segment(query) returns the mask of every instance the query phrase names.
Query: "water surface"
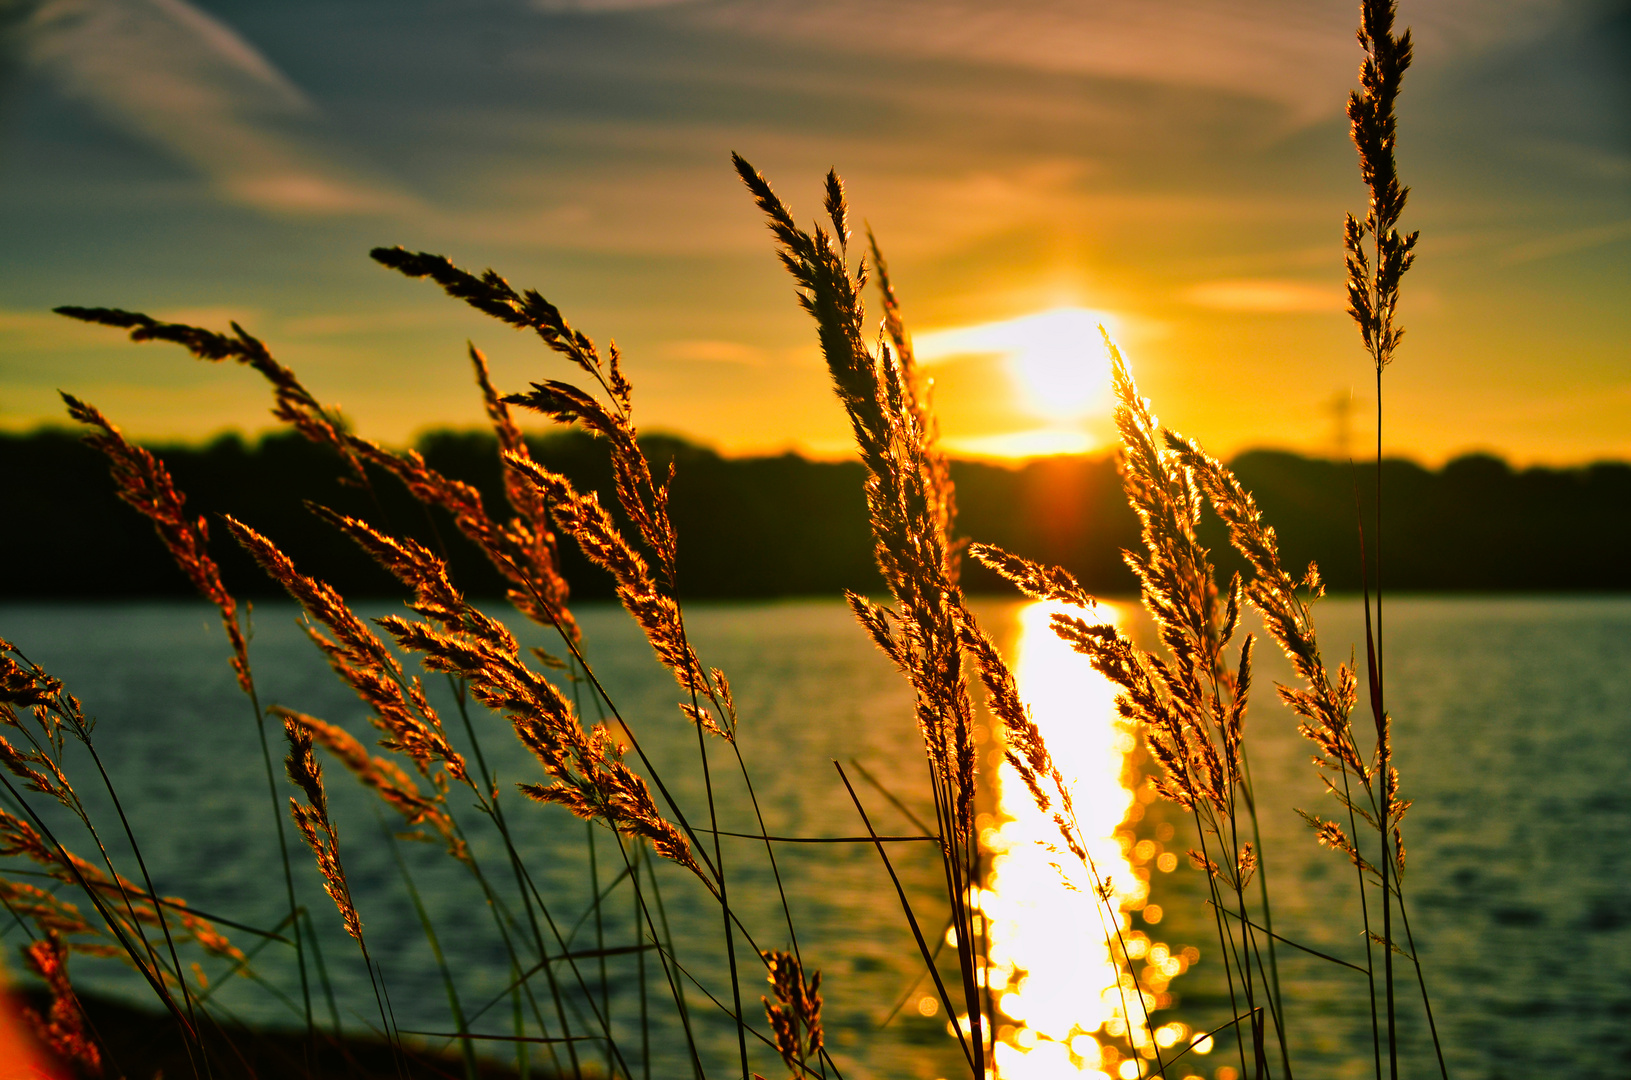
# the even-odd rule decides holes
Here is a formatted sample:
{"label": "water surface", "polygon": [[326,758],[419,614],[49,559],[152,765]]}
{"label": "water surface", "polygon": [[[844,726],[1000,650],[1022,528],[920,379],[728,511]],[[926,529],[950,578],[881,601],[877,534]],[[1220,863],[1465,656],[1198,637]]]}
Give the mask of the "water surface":
{"label": "water surface", "polygon": [[[1416,800],[1405,824],[1412,923],[1452,1076],[1622,1076],[1631,1051],[1631,599],[1406,599],[1388,604],[1388,696],[1405,796]],[[287,912],[266,775],[252,713],[234,685],[212,610],[198,603],[0,606],[0,633],[65,682],[98,720],[94,736],[159,890],[250,927],[272,928]],[[729,672],[742,719],[740,750],[771,835],[852,836],[864,830],[831,762],[857,763],[921,819],[933,820],[909,690],[836,601],[693,606],[688,623],[705,662]],[[807,965],[822,970],[828,1043],[845,1076],[952,1077],[967,1073],[931,994],[889,875],[870,844],[776,845],[780,891],[759,841],[721,839],[733,905],[761,948],[791,948],[785,900]],[[508,913],[509,948],[479,884],[432,846],[385,839],[397,826],[332,762],[327,772],[347,873],[401,1029],[451,1031],[447,989],[403,880],[409,875],[431,921],[460,1005],[477,1033],[515,1033],[511,959],[535,947],[502,846],[467,794],[450,798]],[[1159,1022],[1202,1031],[1229,1017],[1201,875],[1176,856],[1195,844],[1181,815],[1138,799],[1104,686],[1046,640],[1037,608],[993,601],[980,612],[1017,664],[1023,692],[1055,728],[1107,866],[1163,918],[1130,917],[1125,929],[1164,949],[1174,973]],[[1024,935],[1003,937],[992,913],[993,962],[1031,1008],[1030,1021],[1007,1016],[1008,1031],[1058,1029],[1006,1063],[1011,1075],[1089,1075],[1099,1064],[1063,1047],[1104,1020],[1105,963],[1091,905],[1064,891],[1025,824],[1026,804],[1007,789],[992,791],[988,840],[1006,856],[987,883]],[[1248,735],[1277,932],[1347,959],[1364,956],[1350,866],[1313,843],[1292,807],[1332,813],[1288,716],[1273,700],[1272,682],[1290,670],[1262,647]],[[476,711],[471,727],[505,784],[505,813],[531,880],[556,926],[537,929],[552,954],[638,944],[624,852],[609,832],[518,796],[510,785],[542,774],[496,717]],[[561,1006],[538,977],[522,1030],[592,1034],[607,1016],[633,1073],[688,1074],[687,1041],[654,954],[630,952],[554,966]],[[679,689],[618,609],[582,606],[587,656],[688,821],[709,820],[694,731],[678,713]],[[1369,1003],[1352,973],[1284,948],[1277,956],[1299,1075],[1370,1075]],[[735,1073],[735,1033],[705,991],[731,1004],[719,909],[682,870],[656,869],[696,1045],[709,1076]],[[256,605],[252,653],[261,698],[338,722],[366,740],[366,712],[324,666],[286,603]],[[313,914],[340,1023],[356,1029],[380,1023],[365,971],[302,851],[293,852],[299,899]],[[292,950],[273,944],[254,958],[261,984],[204,964],[223,1010],[260,1023],[303,1023]],[[944,929],[943,887],[930,844],[894,843],[889,855],[929,936]],[[713,742],[709,768],[721,830],[756,834],[759,828],[733,753]],[[1402,985],[1406,1076],[1437,1075],[1412,984]],[[1322,641],[1333,662],[1362,631],[1357,603],[1336,599],[1319,608]],[[140,980],[116,965],[75,959],[80,984],[141,999]],[[867,782],[856,786],[880,832],[911,834],[914,822]],[[744,1007],[762,1030],[763,969],[737,935]],[[72,776],[101,821],[115,820],[88,761],[73,760]],[[459,745],[470,745],[446,685],[427,682]],[[1191,1067],[1210,1078],[1229,1063],[1222,1045]],[[513,623],[524,642],[560,651],[546,632]],[[778,1076],[775,1055],[755,1046],[754,1069]],[[332,1022],[315,970],[312,993],[319,1021]],[[1148,629],[1134,608],[1116,612],[1137,636]],[[584,1059],[604,1060],[602,1042],[573,1044]]]}

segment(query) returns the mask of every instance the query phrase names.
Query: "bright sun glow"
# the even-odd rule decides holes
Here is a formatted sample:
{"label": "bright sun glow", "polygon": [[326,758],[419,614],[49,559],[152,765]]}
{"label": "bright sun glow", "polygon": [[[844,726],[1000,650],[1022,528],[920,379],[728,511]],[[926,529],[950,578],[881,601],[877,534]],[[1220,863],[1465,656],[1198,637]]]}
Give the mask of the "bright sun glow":
{"label": "bright sun glow", "polygon": [[1098,328],[1101,323],[1112,329],[1113,320],[1106,313],[1077,307],[1062,307],[1009,320],[929,332],[914,338],[915,355],[927,362],[958,356],[990,354],[1005,356],[1011,377],[1022,394],[1027,408],[1040,419],[1057,422],[1077,420],[1108,411],[1111,401],[1108,357]]}
{"label": "bright sun glow", "polygon": [[945,444],[958,455],[977,458],[1020,459],[1066,454],[1084,454],[1096,449],[1100,443],[1090,433],[1079,428],[1061,427],[1047,427],[993,435],[948,439]]}

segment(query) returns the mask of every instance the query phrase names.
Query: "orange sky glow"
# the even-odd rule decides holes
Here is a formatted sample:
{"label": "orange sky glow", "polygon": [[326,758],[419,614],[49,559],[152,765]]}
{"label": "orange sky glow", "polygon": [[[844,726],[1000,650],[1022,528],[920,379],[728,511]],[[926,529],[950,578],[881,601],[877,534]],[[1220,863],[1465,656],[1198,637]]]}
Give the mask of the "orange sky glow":
{"label": "orange sky glow", "polygon": [[[537,343],[369,262],[369,247],[401,243],[537,288],[598,342],[616,338],[635,383],[637,422],[735,453],[848,454],[846,423],[761,221],[729,169],[733,149],[760,167],[805,223],[815,217],[827,168],[845,176],[853,219],[875,229],[935,390],[947,443],[955,454],[1003,458],[1102,450],[1113,437],[1098,321],[1106,322],[1160,418],[1224,456],[1263,445],[1322,455],[1363,454],[1375,403],[1372,376],[1344,308],[1341,220],[1364,205],[1341,110],[1358,61],[1348,0],[1247,0],[1241,3],[1025,0],[995,17],[973,0],[836,1],[818,18],[794,0],[555,0],[454,9],[410,2],[382,22],[360,6],[50,0],[19,18],[14,67],[0,88],[0,429],[62,422],[57,388],[93,401],[137,438],[188,441],[272,429],[266,393],[252,377],[52,316],[56,304],[116,306],[222,329],[237,319],[368,435],[400,444],[429,429],[483,423],[463,357],[467,340],[486,350],[504,387],[564,373]],[[1386,382],[1386,450],[1433,462],[1475,449],[1548,464],[1631,457],[1631,308],[1631,151],[1624,137],[1625,68],[1593,0],[1419,0],[1402,8],[1418,44],[1400,107],[1400,168],[1413,189],[1405,224],[1423,233],[1400,313],[1408,334]]]}

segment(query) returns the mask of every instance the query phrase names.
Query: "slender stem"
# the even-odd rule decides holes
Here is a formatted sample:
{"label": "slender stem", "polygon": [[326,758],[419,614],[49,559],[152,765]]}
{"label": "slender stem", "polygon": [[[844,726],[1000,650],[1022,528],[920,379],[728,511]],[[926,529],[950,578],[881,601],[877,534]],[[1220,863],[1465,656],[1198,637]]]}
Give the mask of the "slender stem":
{"label": "slender stem", "polygon": [[[1221,914],[1224,909],[1221,893],[1217,886],[1216,875],[1208,865],[1201,871],[1206,874],[1222,956],[1232,1011],[1241,1016],[1235,990],[1232,960],[1238,965],[1232,932],[1227,930]],[[1211,861],[1205,838],[1206,830],[1201,819],[1198,801],[1191,806],[1197,829],[1197,835],[1203,859]],[[1244,1045],[1240,1040],[1238,1028],[1236,1034],[1241,1073],[1245,1074]]]}
{"label": "slender stem", "polygon": [[659,935],[650,910],[644,901],[637,870],[633,877],[636,896],[651,940],[659,946],[658,956],[680,1018],[694,1075],[699,1080],[704,1080],[705,1075],[696,1043],[683,983],[674,976],[678,965],[673,940],[653,865],[648,860],[646,870],[663,933]]}
{"label": "slender stem", "polygon": [[736,739],[728,740],[733,750],[760,829],[759,838],[763,841],[775,882],[789,934],[790,945],[802,970],[803,962],[787,896],[771,841],[756,793]]}
{"label": "slender stem", "polygon": [[[1376,1080],[1382,1080],[1382,1039],[1381,1018],[1376,1009],[1376,978],[1375,943],[1371,941],[1370,918],[1370,902],[1367,897],[1368,888],[1365,883],[1365,869],[1355,857],[1353,869],[1359,880],[1359,916],[1365,926],[1365,977],[1370,985],[1370,1011],[1371,1047],[1376,1059]],[[1339,762],[1342,766],[1342,797],[1348,808],[1348,834],[1353,837],[1355,855],[1359,853],[1359,824],[1353,808],[1352,790],[1348,782],[1348,765]]]}
{"label": "slender stem", "polygon": [[[469,713],[465,681],[448,676],[457,707],[484,782],[491,787],[491,796],[483,808],[490,811],[490,816],[504,843],[540,961],[547,961],[548,953],[533,905],[533,896],[527,889],[522,861],[509,832],[498,795],[496,776],[489,771],[483,750]],[[559,984],[552,965],[545,963],[545,971],[574,1076],[581,1076],[581,1068]],[[542,1032],[547,1036],[547,1025],[529,985],[523,985]],[[469,866],[491,898],[492,892],[473,860]],[[501,920],[497,920],[495,912],[495,921],[508,946],[508,937]],[[540,899],[539,906],[548,921],[549,916]],[[553,1044],[546,1044],[554,1058]]]}
{"label": "slender stem", "polygon": [[[520,1080],[530,1080],[530,1056],[528,1052],[528,1044],[522,1040],[526,1037],[525,1014],[522,1001],[523,995],[518,985],[511,991],[512,1005],[512,1020],[517,1041],[516,1046],[516,1071]],[[517,970],[512,960],[512,975]]]}
{"label": "slender stem", "polygon": [[1274,944],[1278,937],[1273,931],[1272,911],[1266,881],[1266,854],[1262,842],[1247,751],[1242,739],[1240,753],[1245,782],[1243,792],[1252,826],[1254,842],[1258,852],[1257,876],[1259,883],[1265,930],[1268,938],[1269,977],[1268,984],[1273,1004],[1277,1035],[1283,1063],[1288,1080],[1292,1077],[1284,1020],[1284,1000],[1281,992],[1276,953]]}
{"label": "slender stem", "polygon": [[1423,1003],[1441,1073],[1442,1080],[1448,1080],[1448,1073],[1434,1019],[1421,965],[1410,927],[1406,906],[1401,889],[1399,893],[1399,903],[1400,911],[1422,995]]}
{"label": "slender stem", "polygon": [[460,1037],[462,1061],[466,1080],[476,1080],[477,1067],[474,1048],[469,1033],[469,1026],[447,962],[428,912],[425,907],[395,838],[386,827],[382,818],[378,818],[377,805],[375,809],[382,836],[392,853],[407,890],[410,900],[423,929],[435,963],[442,980],[455,1027]]}
{"label": "slender stem", "polygon": [[[956,1012],[933,958],[938,953],[931,953],[905,892],[882,844],[876,842],[875,847],[891,879],[928,971],[934,983],[942,1003],[951,1019],[951,1025],[972,1072],[975,1068],[975,1057],[961,1028],[956,1022]],[[874,832],[869,818],[840,764],[833,761],[868,832]],[[974,1080],[981,1080],[980,1073],[974,1073]]]}
{"label": "slender stem", "polygon": [[[88,732],[77,718],[75,726],[102,779],[135,857],[149,897],[155,901],[154,912],[158,919],[190,1020],[194,1039],[198,1041],[197,1024],[191,992],[186,982],[163,906],[157,903],[158,894],[146,866],[141,851],[114,787]],[[208,1056],[199,1040],[198,1051],[205,1078],[211,1075]],[[118,878],[93,827],[91,832],[116,883]],[[84,819],[89,829],[90,825],[88,817]]]}
{"label": "slender stem", "polygon": [[[1259,1061],[1258,1076],[1262,1078],[1261,1058],[1263,1053],[1261,1033],[1261,1012],[1255,1001],[1254,980],[1251,969],[1252,952],[1254,948],[1243,890],[1239,882],[1240,874],[1238,856],[1233,876],[1234,891],[1242,925],[1240,947],[1241,977],[1248,1008],[1255,1016],[1252,1029],[1254,1042],[1254,1055]],[[1239,852],[1238,828],[1231,805],[1229,822],[1231,837],[1235,851]]]}
{"label": "slender stem", "polygon": [[[1378,780],[1380,791],[1378,820],[1382,855],[1381,859],[1384,953],[1384,962],[1390,1077],[1394,1080],[1398,1077],[1397,1040],[1391,923],[1392,906],[1388,883],[1392,859],[1389,850],[1389,832],[1391,828],[1391,803],[1388,793],[1390,770],[1390,743],[1384,691],[1385,683],[1383,609],[1383,541],[1382,376],[1383,364],[1379,361],[1376,366],[1377,451],[1376,464],[1376,535],[1375,539],[1376,591],[1375,682],[1379,761]],[[1381,267],[1381,235],[1377,229],[1377,267]]]}
{"label": "slender stem", "polygon": [[[595,926],[596,948],[599,952],[598,969],[602,1013],[609,1025],[611,1016],[609,986],[605,949],[604,922],[600,889],[595,838],[595,825],[593,821],[584,821],[587,832],[587,846],[592,902],[591,907]],[[606,1052],[608,1074],[612,1074],[612,1050],[609,1039]]]}
{"label": "slender stem", "polygon": [[[262,752],[270,802],[275,822],[287,901],[292,916],[298,909],[293,882],[292,866],[287,844],[285,823],[279,800],[277,780],[265,727],[265,717],[251,676],[247,692],[253,707],[256,731]],[[309,1059],[315,1029],[303,939],[297,918],[293,927],[297,962],[299,969],[307,1030],[308,1047],[306,1051]],[[336,1032],[339,1028],[338,1016],[333,1016]],[[330,1006],[333,1013],[332,991],[330,990]]]}
{"label": "slender stem", "polygon": [[324,991],[329,1010],[334,1035],[338,1038],[341,1028],[341,1023],[332,984],[329,978],[317,934],[308,909],[302,907],[298,909],[297,930],[303,919],[304,929],[303,933],[311,938],[312,954],[320,982]]}
{"label": "slender stem", "polygon": [[[1295,941],[1274,933],[1255,923],[1248,923],[1250,927],[1263,933],[1272,939],[1311,955],[1357,972],[1365,975],[1366,969],[1350,962],[1312,948]],[[1235,913],[1224,909],[1223,914],[1232,919],[1239,918]]]}
{"label": "slender stem", "polygon": [[[742,1080],[752,1080],[747,1056],[746,1029],[742,1017],[740,978],[736,961],[732,916],[729,904],[720,837],[718,833],[717,809],[711,779],[705,734],[701,724],[695,724],[699,755],[702,766],[709,813],[710,826],[714,831],[714,865],[716,869],[719,899],[722,910],[725,945],[732,987],[737,1029]],[[693,708],[698,704],[694,689],[692,695]]]}
{"label": "slender stem", "polygon": [[[646,961],[645,951],[643,947],[636,954],[641,1036],[641,1050],[643,1080],[651,1080],[651,1058]],[[644,946],[644,939],[640,924],[645,905],[640,892],[639,871],[645,856],[644,848],[638,844],[632,844],[633,854],[632,894],[634,902],[634,919],[633,924],[636,944]],[[623,848],[623,837],[618,837],[619,846]]]}

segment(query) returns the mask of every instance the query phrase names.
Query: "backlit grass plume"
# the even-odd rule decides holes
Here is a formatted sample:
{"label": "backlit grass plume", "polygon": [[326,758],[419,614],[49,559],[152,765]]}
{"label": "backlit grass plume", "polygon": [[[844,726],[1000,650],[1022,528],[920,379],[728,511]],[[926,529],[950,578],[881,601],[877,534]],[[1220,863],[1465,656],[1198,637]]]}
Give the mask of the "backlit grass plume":
{"label": "backlit grass plume", "polygon": [[963,608],[946,530],[948,501],[912,376],[906,372],[912,356],[880,341],[876,355],[867,347],[861,291],[867,278],[864,263],[852,273],[847,260],[847,213],[840,181],[834,172],[827,176],[825,208],[833,230],[802,231],[764,177],[737,155],[736,169],[766,218],[782,262],[794,278],[801,307],[815,319],[820,344],[835,391],[848,416],[868,475],[865,488],[876,560],[897,607],[891,611],[851,592],[848,600],[863,625],[913,685],[915,715],[927,749],[963,985],[964,1014],[969,1018],[969,1037],[957,1032],[974,1075],[984,1073],[989,1029],[975,977],[977,967],[970,890],[977,884],[979,856],[973,823],[977,755],[973,732],[973,713],[965,675],[960,620]]}
{"label": "backlit grass plume", "polygon": [[[1383,607],[1383,493],[1382,488],[1383,370],[1392,363],[1404,330],[1395,322],[1402,278],[1412,265],[1418,233],[1401,234],[1398,228],[1409,190],[1399,182],[1395,154],[1397,131],[1395,104],[1413,55],[1409,30],[1395,36],[1396,0],[1362,0],[1358,40],[1365,53],[1359,72],[1360,88],[1350,93],[1347,111],[1361,177],[1369,192],[1369,206],[1363,222],[1348,214],[1344,228],[1349,309],[1374,370],[1376,401],[1375,518],[1367,553],[1361,522],[1361,559],[1365,585],[1366,657],[1377,754],[1374,790],[1366,789],[1374,816],[1367,819],[1378,835],[1382,930],[1379,939],[1383,963],[1389,1076],[1398,1078],[1398,1047],[1394,969],[1395,948],[1413,960],[1442,1076],[1448,1077],[1421,968],[1416,958],[1399,882],[1404,864],[1404,848],[1397,821],[1408,804],[1398,800],[1396,772],[1391,763],[1391,719],[1385,703],[1385,645]],[[1409,949],[1400,948],[1393,930],[1395,894]],[[1373,623],[1370,590],[1375,581],[1375,610]],[[1365,865],[1355,850],[1348,852],[1359,866]],[[1379,1079],[1382,1071],[1379,1048],[1375,1067]]]}
{"label": "backlit grass plume", "polygon": [[693,699],[682,707],[689,717],[709,731],[729,737],[735,726],[734,706],[722,672],[706,670],[687,640],[678,602],[678,540],[668,512],[670,478],[658,479],[639,444],[633,420],[632,386],[622,372],[620,352],[612,342],[604,359],[594,341],[568,323],[560,311],[534,290],[518,293],[492,269],[477,277],[440,256],[379,247],[372,252],[375,260],[408,276],[432,279],[452,296],[515,327],[534,331],[549,348],[591,377],[607,403],[577,386],[557,378],[534,382],[529,392],[489,400],[489,411],[515,405],[544,414],[557,423],[580,425],[607,443],[618,503],[650,560],[640,554],[593,493],[579,494],[567,479],[533,462],[520,439],[500,439],[506,467],[506,487],[522,500],[549,507],[557,525],[572,536],[589,559],[613,575],[620,600],[644,632],[659,657]]}
{"label": "backlit grass plume", "polygon": [[[1409,31],[1394,35],[1397,0],[1362,0],[1358,41],[1366,53],[1359,72],[1360,88],[1351,92],[1347,106],[1351,137],[1358,151],[1360,174],[1370,193],[1369,209],[1362,222],[1349,213],[1345,221],[1344,239],[1347,252],[1349,308],[1378,374],[1391,362],[1403,331],[1395,323],[1401,280],[1413,262],[1418,233],[1401,234],[1397,227],[1408,197],[1408,189],[1399,183],[1395,158],[1397,131],[1395,103],[1414,52]],[[1366,239],[1373,245],[1367,254]]]}
{"label": "backlit grass plume", "polygon": [[644,782],[621,761],[622,751],[603,726],[585,733],[572,706],[558,687],[522,663],[519,644],[507,628],[469,603],[450,582],[443,561],[415,541],[393,539],[355,519],[324,510],[326,518],[414,592],[410,605],[425,621],[388,616],[378,620],[400,646],[423,656],[427,667],[463,678],[474,697],[509,720],[521,742],[531,750],[554,782],[548,785],[524,784],[521,789],[536,800],[563,805],[580,817],[603,820],[619,831],[649,839],[657,853],[702,876],[683,835],[659,813]]}
{"label": "backlit grass plume", "polygon": [[[853,271],[848,260],[847,206],[837,174],[827,175],[825,210],[832,229],[802,230],[763,176],[738,155],[736,169],[766,218],[783,264],[795,279],[799,304],[816,321],[818,338],[835,391],[848,416],[867,475],[865,491],[876,562],[895,601],[892,609],[850,592],[847,600],[864,629],[913,685],[917,720],[928,756],[963,991],[963,1018],[956,1027],[972,1072],[980,1076],[995,1047],[994,1007],[981,986],[984,951],[974,893],[983,873],[973,811],[979,777],[968,673],[977,675],[1003,737],[1003,753],[1091,879],[1090,892],[1107,910],[1099,912],[1112,956],[1122,916],[1087,852],[1069,788],[1021,698],[1009,666],[966,604],[959,583],[960,541],[953,537],[955,497],[926,382],[919,376],[898,300],[874,238],[870,246],[883,294],[883,327],[875,348],[868,347],[862,290],[869,274],[863,257]],[[1001,565],[1014,577],[1032,576],[1068,602],[1089,607],[1092,602],[1069,575],[1006,556]],[[1126,1035],[1148,1023],[1147,1009],[1128,1012]],[[947,1011],[957,1011],[941,989]]]}
{"label": "backlit grass plume", "polygon": [[[408,772],[390,758],[370,754],[363,744],[343,728],[308,715],[275,706],[268,711],[287,725],[294,725],[304,730],[315,744],[320,745],[338,760],[363,785],[376,793],[380,799],[399,813],[410,828],[432,828],[446,844],[450,855],[462,862],[469,862],[468,847],[446,807],[445,785],[438,785],[432,795],[425,795]],[[423,833],[415,834],[428,839]]]}
{"label": "backlit grass plume", "polygon": [[346,442],[344,421],[312,396],[291,371],[275,360],[265,345],[233,321],[231,334],[223,334],[191,325],[166,322],[143,314],[119,309],[60,306],[55,313],[81,321],[130,330],[131,341],[166,341],[181,345],[198,358],[212,362],[230,359],[258,371],[274,389],[274,417],[293,426],[311,441],[331,446],[342,455],[355,477],[364,481],[366,473]]}
{"label": "backlit grass plume", "polygon": [[[373,465],[398,479],[418,502],[447,511],[454,523],[509,583],[511,602],[530,619],[575,637],[578,631],[566,604],[569,591],[559,569],[554,538],[544,509],[533,492],[512,484],[505,488],[516,513],[502,525],[493,521],[474,487],[433,470],[416,450],[393,451],[349,431],[336,410],[321,405],[292,371],[275,360],[267,346],[234,322],[231,336],[188,325],[160,322],[145,315],[113,309],[62,307],[57,312],[84,321],[132,329],[133,341],[162,340],[184,345],[197,358],[208,360],[235,359],[263,375],[274,390],[274,416],[290,424],[310,441],[333,449],[347,465],[354,483],[370,484],[365,465]],[[484,355],[471,347],[470,359],[485,406],[503,451],[526,458],[529,453],[507,409],[492,386]]]}
{"label": "backlit grass plume", "polygon": [[[269,576],[288,592],[312,620],[305,629],[335,672],[374,713],[370,720],[384,733],[383,746],[406,754],[425,777],[438,767],[452,779],[463,781],[469,776],[465,760],[447,738],[440,715],[428,701],[419,678],[406,676],[394,655],[328,584],[297,571],[294,563],[265,536],[228,516],[226,526]],[[328,635],[317,627],[319,623],[329,631]]]}
{"label": "backlit grass plume", "polygon": [[358,943],[362,943],[362,928],[339,857],[338,838],[329,811],[321,767],[314,754],[312,734],[305,726],[292,719],[285,719],[285,729],[288,745],[285,765],[289,780],[305,795],[305,801],[290,796],[290,812],[303,838],[314,854],[326,891],[337,907],[347,931]]}
{"label": "backlit grass plume", "polygon": [[120,498],[150,520],[176,565],[185,573],[199,594],[216,606],[233,654],[230,660],[241,690],[252,692],[247,646],[239,621],[236,602],[222,583],[219,569],[207,551],[208,531],[206,518],[186,515],[183,496],[177,491],[164,463],[144,448],[130,444],[98,409],[64,392],[62,396],[72,418],[97,430],[84,440],[106,457]]}
{"label": "backlit grass plume", "polygon": [[767,951],[761,955],[769,969],[767,980],[773,988],[774,1001],[768,996],[761,998],[773,1031],[776,1048],[794,1079],[818,1073],[824,1037],[821,1015],[820,974],[816,973],[806,981],[798,957],[783,951]]}

